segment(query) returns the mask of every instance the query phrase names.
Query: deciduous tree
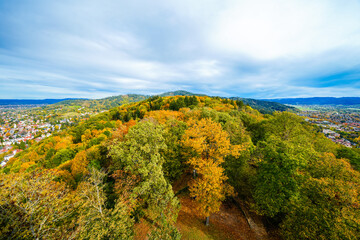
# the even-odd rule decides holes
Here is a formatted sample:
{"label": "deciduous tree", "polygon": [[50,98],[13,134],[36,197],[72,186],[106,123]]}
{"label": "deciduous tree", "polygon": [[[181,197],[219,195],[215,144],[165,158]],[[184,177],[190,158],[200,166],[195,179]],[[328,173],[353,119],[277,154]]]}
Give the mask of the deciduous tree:
{"label": "deciduous tree", "polygon": [[179,203],[172,190],[171,186],[166,180],[162,170],[163,158],[159,152],[167,148],[163,137],[164,130],[162,126],[153,123],[149,121],[143,121],[131,128],[123,141],[115,141],[110,147],[110,155],[114,164],[115,169],[124,170],[134,175],[139,177],[140,181],[135,186],[132,191],[132,197],[139,199],[139,203],[138,207],[144,211],[147,218],[156,223],[155,226],[165,227],[161,225],[163,217],[172,226],[176,220],[179,207]]}
{"label": "deciduous tree", "polygon": [[202,214],[207,219],[206,223],[208,224],[210,214],[218,211],[223,200],[224,200],[226,196],[233,193],[233,188],[226,183],[227,178],[221,165],[224,161],[224,158],[229,155],[238,156],[240,151],[242,148],[237,145],[231,145],[229,137],[227,132],[223,130],[220,124],[204,118],[199,121],[190,121],[189,127],[185,132],[182,142],[185,147],[190,147],[193,151],[193,155],[188,160],[188,164],[192,166],[199,176],[199,177],[190,182],[190,194],[199,204],[199,209]]}
{"label": "deciduous tree", "polygon": [[54,181],[55,172],[44,170],[40,172],[36,171],[31,173],[27,173],[4,175],[0,175],[0,183],[2,187],[0,195],[0,221],[2,226],[0,231],[1,235],[10,237],[8,239],[64,239],[68,238],[72,235],[72,231],[74,227],[72,219],[75,210],[76,196],[72,195],[66,188],[65,184]]}
{"label": "deciduous tree", "polygon": [[105,204],[106,198],[104,190],[104,179],[106,175],[103,171],[96,170],[95,168],[91,168],[86,180],[80,184],[77,191],[82,199],[80,208],[79,231],[79,235],[81,239],[95,239],[99,240],[106,239],[132,239],[133,235],[133,228],[134,220],[130,215],[132,210],[131,206],[127,204],[120,195],[113,209],[106,209]]}

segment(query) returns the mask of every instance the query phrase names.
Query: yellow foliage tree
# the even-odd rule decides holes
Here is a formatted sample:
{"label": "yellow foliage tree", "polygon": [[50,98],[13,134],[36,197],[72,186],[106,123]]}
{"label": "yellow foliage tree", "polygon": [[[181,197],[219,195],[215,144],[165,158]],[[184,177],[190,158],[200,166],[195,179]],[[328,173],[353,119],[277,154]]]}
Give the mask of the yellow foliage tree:
{"label": "yellow foliage tree", "polygon": [[198,175],[199,176],[189,183],[190,194],[199,204],[199,209],[202,215],[206,217],[206,224],[209,225],[209,218],[210,214],[219,211],[222,202],[227,195],[233,194],[233,188],[225,182],[227,178],[224,174],[224,170],[221,165],[227,155],[239,156],[242,147],[237,145],[231,145],[229,137],[227,132],[223,130],[220,124],[212,121],[211,119],[202,119],[199,121],[189,120],[189,127],[185,132],[182,143],[185,147],[189,147],[193,150],[193,154],[188,160],[188,164],[190,164]]}
{"label": "yellow foliage tree", "polygon": [[182,120],[183,118],[183,113],[182,113],[178,111],[163,110],[159,110],[157,111],[151,111],[146,113],[145,118],[152,118],[156,120],[161,124],[167,123],[165,122],[172,119]]}
{"label": "yellow foliage tree", "polygon": [[92,136],[91,131],[90,129],[87,129],[81,137],[81,141],[84,142],[85,142],[91,139]]}
{"label": "yellow foliage tree", "polygon": [[35,162],[39,159],[39,155],[35,152],[37,151],[32,151],[30,152],[26,155],[28,159],[29,162]]}
{"label": "yellow foliage tree", "polygon": [[37,171],[8,174],[0,174],[1,189],[0,194],[1,217],[2,217],[0,232],[1,239],[69,239],[74,238],[73,233],[70,229],[75,228],[74,221],[70,218],[74,213],[77,196],[72,194],[67,188],[65,184],[54,180],[54,178],[57,174],[56,171],[42,170],[44,171]]}
{"label": "yellow foliage tree", "polygon": [[22,164],[21,163],[21,168],[19,172],[24,172],[25,171],[32,166],[35,165],[35,162],[26,162]]}
{"label": "yellow foliage tree", "polygon": [[86,155],[86,151],[82,151],[76,154],[75,158],[72,160],[71,171],[73,176],[75,177],[86,173],[86,168],[88,164],[87,156]]}
{"label": "yellow foliage tree", "polygon": [[56,141],[55,150],[57,150],[57,151],[61,149],[64,149],[68,147],[72,144],[72,138],[71,136],[67,136],[63,138],[60,138],[59,142],[57,137]]}

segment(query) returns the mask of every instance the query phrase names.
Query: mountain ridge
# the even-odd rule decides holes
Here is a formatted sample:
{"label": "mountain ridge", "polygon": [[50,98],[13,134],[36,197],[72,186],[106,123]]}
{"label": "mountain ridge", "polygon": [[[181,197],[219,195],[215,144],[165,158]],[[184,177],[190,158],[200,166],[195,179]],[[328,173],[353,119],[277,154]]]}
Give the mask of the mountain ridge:
{"label": "mountain ridge", "polygon": [[0,99],[0,105],[23,105],[42,104],[52,104],[57,103],[62,101],[75,100],[89,100],[85,98],[64,98],[62,99]]}
{"label": "mountain ridge", "polygon": [[285,98],[265,99],[260,99],[263,101],[275,102],[283,104],[300,105],[355,105],[360,104],[360,97],[310,97],[308,98]]}
{"label": "mountain ridge", "polygon": [[[69,106],[78,105],[94,105],[98,104],[102,105],[106,105],[105,109],[109,109],[113,107],[119,106],[125,103],[130,102],[134,102],[146,99],[155,96],[165,97],[174,96],[209,96],[204,94],[194,93],[188,91],[182,90],[176,90],[153,95],[135,94],[126,94],[97,99],[76,98],[54,99],[33,100],[27,99],[28,100],[17,99],[10,101],[6,104],[7,103],[2,104],[1,99],[0,100],[0,105],[21,105],[41,104],[50,105],[54,104],[54,106],[65,105],[71,105]],[[296,109],[292,107],[286,106],[280,103],[272,102],[261,100],[247,98],[235,97],[220,97],[224,98],[243,101],[244,104],[248,105],[253,108],[258,110],[263,113],[270,113],[276,111],[296,111]]]}

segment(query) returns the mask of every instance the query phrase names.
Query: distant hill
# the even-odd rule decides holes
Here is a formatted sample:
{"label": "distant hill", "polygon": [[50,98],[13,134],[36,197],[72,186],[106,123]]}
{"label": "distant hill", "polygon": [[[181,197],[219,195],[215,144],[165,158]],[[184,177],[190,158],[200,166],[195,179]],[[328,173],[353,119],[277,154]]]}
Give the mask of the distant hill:
{"label": "distant hill", "polygon": [[258,110],[259,111],[264,114],[269,113],[271,113],[275,111],[285,111],[294,112],[298,111],[296,108],[288,106],[285,105],[280,103],[254,99],[246,98],[232,97],[229,99],[236,100],[241,100],[244,104],[248,105],[253,108]]}
{"label": "distant hill", "polygon": [[[67,100],[77,100],[80,98],[67,98],[63,99],[43,99],[39,100],[35,99],[0,99],[0,105],[23,105],[42,104],[52,104]],[[84,100],[86,99],[81,99]]]}
{"label": "distant hill", "polygon": [[193,93],[186,91],[182,90],[178,90],[176,91],[166,92],[159,95],[160,96],[162,97],[167,96],[207,96],[204,94],[199,94]]}
{"label": "distant hill", "polygon": [[[100,99],[75,98],[53,99],[0,99],[0,105],[35,105],[44,104],[48,105],[52,104],[77,105],[81,105],[88,102],[103,104],[112,103],[107,108],[115,107],[122,104],[116,104],[113,102],[118,102],[128,98],[133,99],[136,101],[143,100],[152,96],[148,95],[132,94],[125,94],[123,95],[113,96]],[[185,96],[206,96],[203,94],[195,94],[187,91],[182,90],[167,92],[158,95],[162,97],[165,96],[178,96],[176,95]]]}
{"label": "distant hill", "polygon": [[77,106],[94,108],[94,107],[98,109],[99,110],[105,110],[122,105],[122,104],[131,102],[135,102],[143,100],[148,98],[151,97],[146,95],[132,94],[128,94],[124,95],[121,95],[108,97],[100,99],[85,99],[67,100],[59,102],[58,101],[55,105]]}
{"label": "distant hill", "polygon": [[[280,103],[253,99],[247,98],[234,97],[230,97],[229,99],[236,100],[241,100],[244,104],[248,105],[253,108],[256,109],[262,113],[266,114],[267,113],[271,113],[275,111],[285,111],[296,112],[297,110],[296,108],[284,105]],[[177,90],[179,91],[168,92],[158,95],[161,96],[174,96],[178,95],[183,96],[207,96],[204,94],[197,94],[182,90]]]}
{"label": "distant hill", "polygon": [[356,105],[360,104],[360,97],[343,97],[339,98],[331,97],[313,97],[311,98],[293,98],[273,99],[263,99],[261,100],[266,101],[277,102],[282,104],[301,105]]}
{"label": "distant hill", "polygon": [[[49,105],[43,108],[43,110],[52,111],[60,113],[57,109],[62,106],[62,113],[79,112],[79,108],[83,108],[81,112],[97,111],[101,111],[110,109],[128,103],[144,100],[151,97],[151,95],[127,94],[123,95],[113,96],[109,97],[100,99],[81,99],[77,98],[57,99],[32,100],[10,99],[0,99],[0,105],[19,105],[42,104]],[[236,100],[240,100],[251,107],[258,110],[262,113],[271,113],[275,111],[288,111],[293,112],[297,110],[293,107],[289,107],[277,102],[270,102],[267,100],[259,100],[247,98],[233,97],[229,99]],[[180,90],[162,93],[157,96],[163,97],[168,96],[206,96],[205,94],[201,94],[193,93],[186,91]]]}
{"label": "distant hill", "polygon": [[57,122],[58,121],[65,118],[70,118],[79,120],[82,118],[86,118],[93,114],[108,110],[122,105],[134,102],[138,102],[146,99],[151,96],[140,95],[134,94],[128,94],[126,95],[122,95],[109,97],[101,99],[70,99],[46,105],[41,107],[33,108],[28,110],[28,114],[32,114],[36,116],[41,116],[39,115],[47,116],[49,121]]}

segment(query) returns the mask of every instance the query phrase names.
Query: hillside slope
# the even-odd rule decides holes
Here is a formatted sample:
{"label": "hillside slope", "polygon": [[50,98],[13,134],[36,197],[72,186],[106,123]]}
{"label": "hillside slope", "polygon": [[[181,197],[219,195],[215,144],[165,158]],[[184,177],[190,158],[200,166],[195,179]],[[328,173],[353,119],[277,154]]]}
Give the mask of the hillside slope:
{"label": "hillside slope", "polygon": [[283,111],[296,112],[298,111],[296,108],[282,104],[277,102],[273,102],[269,101],[259,100],[247,98],[232,97],[229,99],[235,100],[239,100],[243,102],[245,104],[250,106],[255,109],[256,109],[262,113],[266,114],[267,113],[271,113],[275,111]]}

